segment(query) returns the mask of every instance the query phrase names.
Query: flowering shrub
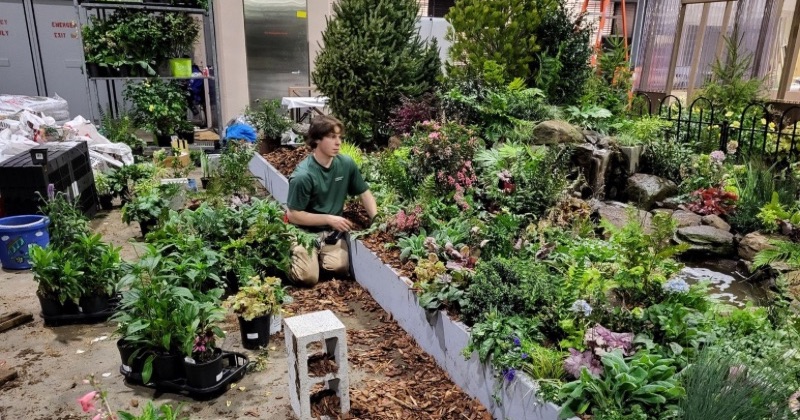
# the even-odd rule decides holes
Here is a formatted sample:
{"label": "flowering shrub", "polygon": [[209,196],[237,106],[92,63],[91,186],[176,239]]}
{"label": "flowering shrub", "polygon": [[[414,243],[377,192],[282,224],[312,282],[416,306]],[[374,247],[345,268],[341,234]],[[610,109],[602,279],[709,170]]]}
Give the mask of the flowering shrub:
{"label": "flowering shrub", "polygon": [[727,191],[720,187],[712,187],[708,188],[702,188],[695,191],[690,194],[694,197],[694,201],[688,204],[689,210],[702,215],[725,215],[731,212],[735,207],[735,203],[738,199],[738,195],[732,192]]}
{"label": "flowering shrub", "polygon": [[[447,174],[457,174],[460,170],[463,176],[470,178],[471,162],[477,148],[481,145],[481,141],[476,137],[472,131],[463,126],[456,123],[449,122],[442,125],[432,121],[423,121],[411,136],[411,141],[413,145],[411,149],[412,163],[412,171],[415,171],[415,176],[419,181],[431,174],[435,175],[440,181],[446,181]],[[453,183],[440,185],[447,190],[452,190],[457,179],[453,177]]]}

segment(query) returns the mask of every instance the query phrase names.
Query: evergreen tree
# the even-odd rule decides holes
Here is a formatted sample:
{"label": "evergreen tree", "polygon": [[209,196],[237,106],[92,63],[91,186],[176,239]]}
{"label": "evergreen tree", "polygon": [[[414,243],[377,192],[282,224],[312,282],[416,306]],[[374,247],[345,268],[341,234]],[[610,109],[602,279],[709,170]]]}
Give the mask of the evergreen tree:
{"label": "evergreen tree", "polygon": [[388,130],[385,129],[391,110],[400,103],[402,97],[415,98],[434,89],[440,69],[437,43],[433,42],[427,45],[420,39],[416,26],[419,7],[416,0],[341,0],[333,6],[333,18],[328,20],[326,29],[323,33],[323,46],[316,60],[312,79],[319,90],[330,99],[329,105],[335,115],[341,118],[346,127],[348,139],[357,143],[373,141],[384,141]]}
{"label": "evergreen tree", "polygon": [[547,93],[550,102],[556,104],[567,104],[576,102],[581,96],[585,82],[590,74],[588,62],[591,51],[589,41],[591,29],[581,16],[576,20],[569,14],[565,0],[458,0],[446,16],[453,27],[447,36],[453,43],[450,49],[450,58],[452,63],[448,63],[448,74],[458,79],[479,79],[488,61],[501,65],[505,84],[515,78],[522,78],[531,87],[538,87]]}

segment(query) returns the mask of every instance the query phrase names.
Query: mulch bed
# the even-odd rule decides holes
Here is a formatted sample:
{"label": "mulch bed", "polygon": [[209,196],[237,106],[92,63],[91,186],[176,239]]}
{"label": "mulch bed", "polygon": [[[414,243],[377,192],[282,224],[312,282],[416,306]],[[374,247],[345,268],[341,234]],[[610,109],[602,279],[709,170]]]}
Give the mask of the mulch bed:
{"label": "mulch bed", "polygon": [[291,292],[296,301],[287,307],[293,313],[304,313],[319,310],[320,304],[336,312],[351,315],[357,310],[376,314],[377,320],[376,325],[362,329],[348,329],[348,360],[351,365],[374,374],[373,378],[364,380],[350,390],[351,410],[349,417],[341,417],[337,414],[338,400],[333,394],[324,392],[317,394],[312,402],[312,410],[315,415],[325,414],[335,418],[376,419],[491,419],[490,415],[478,401],[471,398],[450,380],[445,372],[415,342],[372,298],[359,284],[353,281],[332,280],[319,284],[311,289],[296,289]]}
{"label": "mulch bed", "polygon": [[307,146],[300,146],[298,147],[281,147],[273,151],[263,155],[280,173],[287,177],[289,177],[299,163],[308,156],[311,151]]}

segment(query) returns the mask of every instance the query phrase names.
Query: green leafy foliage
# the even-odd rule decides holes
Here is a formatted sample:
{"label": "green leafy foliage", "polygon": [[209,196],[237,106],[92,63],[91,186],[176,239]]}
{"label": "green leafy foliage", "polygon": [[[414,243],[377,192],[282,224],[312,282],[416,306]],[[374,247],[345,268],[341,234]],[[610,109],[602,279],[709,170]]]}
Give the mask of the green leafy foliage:
{"label": "green leafy foliage", "polygon": [[[525,215],[541,216],[557,202],[567,184],[566,176],[567,164],[572,152],[568,149],[549,148],[539,149],[530,148],[517,164],[512,167],[511,173],[516,187],[512,193],[501,195],[500,203],[516,214]],[[495,184],[494,188],[498,188]]]}
{"label": "green leafy foliage", "polygon": [[62,304],[69,301],[77,303],[84,290],[82,284],[83,271],[79,269],[81,262],[75,260],[67,251],[51,246],[44,248],[37,245],[31,245],[28,251],[34,277],[34,280],[38,282],[37,295],[44,298],[57,300]]}
{"label": "green leafy foliage", "polygon": [[462,353],[467,357],[476,351],[480,361],[486,362],[494,355],[500,355],[514,347],[519,347],[522,340],[537,340],[542,338],[539,332],[539,321],[535,318],[505,315],[492,311],[486,314],[485,320],[474,325],[470,332],[470,341]]}
{"label": "green leafy foliage", "polygon": [[672,127],[672,122],[668,121],[656,116],[643,115],[639,118],[633,119],[623,119],[614,125],[616,132],[616,139],[621,145],[628,146],[640,145],[658,141],[664,141],[666,132]]}
{"label": "green leafy foliage", "polygon": [[586,413],[598,413],[614,411],[622,415],[632,414],[636,410],[644,411],[654,417],[659,418],[667,412],[675,410],[674,406],[686,392],[675,376],[674,360],[643,352],[635,355],[626,361],[619,349],[605,354],[602,358],[604,373],[600,376],[593,376],[584,367],[579,379],[562,386],[561,394],[566,400],[558,417],[563,419]]}
{"label": "green leafy foliage", "polygon": [[114,143],[123,143],[128,145],[134,150],[142,149],[145,145],[145,141],[138,137],[135,133],[137,128],[134,124],[133,118],[127,113],[120,115],[116,118],[112,117],[109,112],[105,112],[102,116],[99,131],[110,141]]}
{"label": "green leafy foliage", "polygon": [[610,47],[598,53],[596,71],[588,78],[583,96],[580,101],[582,108],[593,105],[609,110],[614,115],[622,115],[628,106],[628,96],[631,90],[632,82],[632,75],[625,45],[621,37],[607,38]]}
{"label": "green leafy foliage", "polygon": [[419,7],[416,1],[410,0],[393,1],[379,0],[344,0],[333,5],[333,18],[329,20],[323,35],[323,47],[316,60],[312,80],[321,92],[330,98],[329,104],[334,114],[344,122],[348,139],[359,145],[371,141],[384,142],[389,136],[388,124],[391,112],[400,102],[403,97],[416,98],[434,89],[440,69],[438,46],[434,41],[426,46],[419,36],[415,26]]}
{"label": "green leafy foliage", "polygon": [[660,177],[671,180],[677,184],[680,185],[684,177],[685,170],[682,170],[690,161],[692,154],[692,150],[682,143],[671,139],[655,139],[647,143],[647,148],[643,156],[643,170]]}
{"label": "green leafy foliage", "polygon": [[489,261],[483,261],[478,264],[465,296],[468,303],[462,309],[463,320],[469,324],[480,322],[491,311],[495,311],[499,315],[510,316],[516,314],[525,314],[532,317],[537,316],[545,323],[554,316],[554,305],[558,297],[557,283],[543,264],[522,259],[513,259],[497,258]]}
{"label": "green leafy foliage", "polygon": [[733,171],[735,183],[739,198],[735,212],[729,218],[729,223],[740,232],[748,232],[760,229],[763,222],[758,216],[763,206],[772,201],[773,193],[777,192],[779,203],[794,203],[800,187],[794,177],[781,174],[774,165],[769,166],[757,159],[751,159],[741,168]]}
{"label": "green leafy foliage", "polygon": [[735,24],[730,36],[723,36],[726,54],[724,58],[717,58],[711,66],[713,78],[703,89],[697,92],[697,96],[703,96],[710,100],[719,115],[725,114],[722,110],[731,112],[735,115],[740,115],[746,106],[754,102],[759,102],[763,100],[763,91],[765,80],[761,78],[752,78],[751,74],[753,61],[752,54],[744,52],[742,43],[744,36],[739,25]]}
{"label": "green leafy foliage", "polygon": [[262,99],[256,108],[247,107],[245,110],[245,117],[253,124],[255,128],[263,134],[265,140],[279,140],[284,132],[292,128],[292,121],[288,118],[286,113],[282,109],[280,100],[276,99]]}
{"label": "green leafy foliage", "polygon": [[157,135],[173,135],[181,126],[186,117],[188,93],[178,81],[166,82],[154,79],[137,83],[131,82],[126,84],[123,97],[132,104],[133,108],[131,115],[136,126],[152,132]]}
{"label": "green leafy foliage", "polygon": [[124,411],[119,411],[117,414],[120,420],[188,420],[189,416],[181,416],[181,405],[174,409],[171,404],[165,403],[156,407],[152,401],[149,401],[143,406],[140,415],[134,415]]}
{"label": "green leafy foliage", "polygon": [[65,194],[58,192],[51,198],[46,200],[42,197],[39,198],[42,204],[39,208],[40,212],[47,216],[50,220],[49,233],[50,237],[49,246],[53,248],[62,249],[74,242],[80,237],[89,233],[88,220],[82,212],[69,200]]}
{"label": "green leafy foliage", "polygon": [[528,79],[540,46],[536,33],[544,16],[555,10],[555,2],[531,0],[516,1],[508,0],[488,2],[477,0],[458,0],[445,16],[452,26],[447,35],[452,44],[449,53],[453,66],[447,66],[449,75],[462,78],[473,77],[483,71],[485,62],[492,61],[503,67],[503,80],[511,80],[517,78]]}

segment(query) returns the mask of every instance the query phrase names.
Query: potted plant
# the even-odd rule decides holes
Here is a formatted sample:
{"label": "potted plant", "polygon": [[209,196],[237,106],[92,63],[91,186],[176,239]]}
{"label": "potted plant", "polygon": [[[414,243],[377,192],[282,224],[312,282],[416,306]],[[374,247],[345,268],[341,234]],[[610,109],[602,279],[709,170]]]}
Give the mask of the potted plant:
{"label": "potted plant", "polygon": [[159,188],[153,186],[143,187],[144,184],[139,184],[133,198],[122,207],[122,219],[125,223],[129,224],[134,221],[139,222],[142,233],[142,237],[146,236],[149,231],[155,227],[168,210],[170,201],[162,195]]}
{"label": "potted plant", "polygon": [[82,271],[84,275],[81,280],[82,292],[79,301],[80,306],[84,314],[90,314],[102,312],[108,308],[109,300],[113,296],[117,282],[120,276],[121,268],[120,248],[103,242],[101,234],[83,234],[65,250],[78,261],[82,262]]}
{"label": "potted plant", "polygon": [[247,108],[245,112],[246,117],[259,132],[261,137],[259,144],[261,154],[267,153],[280,147],[282,134],[293,127],[293,123],[282,110],[281,104],[280,100],[262,100],[255,109]]}
{"label": "potted plant", "polygon": [[255,276],[250,278],[248,284],[242,287],[235,295],[231,296],[225,301],[224,305],[232,310],[238,317],[243,347],[247,349],[256,349],[267,346],[269,342],[271,318],[281,316],[282,304],[290,302],[290,297],[281,286],[281,280],[276,277],[265,277]]}
{"label": "potted plant", "polygon": [[51,246],[43,248],[37,245],[32,245],[29,249],[29,253],[34,279],[38,284],[36,295],[40,302],[43,316],[57,316],[69,314],[77,314],[79,310],[77,303],[83,292],[82,283],[84,273],[79,269],[80,263],[73,259],[71,254]]}
{"label": "potted plant", "polygon": [[111,190],[111,184],[108,176],[101,172],[95,172],[94,175],[95,186],[100,200],[100,205],[103,210],[111,210],[113,206],[112,203],[113,198],[113,194]]}
{"label": "potted plant", "polygon": [[169,58],[170,75],[173,77],[188,78],[192,76],[192,63],[189,57],[199,34],[199,24],[190,14],[180,13],[166,13],[161,16],[160,21],[162,29],[164,45],[163,47]]}
{"label": "potted plant", "polygon": [[202,153],[199,157],[201,170],[202,171],[201,184],[203,189],[208,189],[210,178],[211,180],[211,171],[210,167],[209,158],[206,153]]}
{"label": "potted plant", "polygon": [[197,327],[191,340],[184,343],[184,367],[186,374],[186,382],[189,387],[200,389],[210,388],[217,384],[222,378],[222,372],[224,367],[222,350],[216,344],[216,339],[225,337],[224,332],[215,324],[224,320],[225,310],[218,305],[219,300],[222,294],[222,289],[214,289],[204,294],[195,291],[197,300],[193,306],[194,313],[196,314],[194,323]]}
{"label": "potted plant", "polygon": [[145,142],[135,134],[136,128],[132,118],[129,114],[125,113],[121,115],[117,118],[113,118],[109,112],[102,114],[101,123],[99,129],[100,133],[106,137],[110,141],[114,143],[124,143],[130,147],[134,155],[142,156],[144,151]]}
{"label": "potted plant", "polygon": [[162,147],[169,147],[171,143],[171,136],[176,133],[186,118],[188,93],[181,84],[175,81],[169,82],[164,82],[157,80],[146,80],[140,83],[127,83],[123,95],[126,100],[131,102],[133,106],[132,115],[135,123],[140,127],[152,132],[156,136],[157,144]]}
{"label": "potted plant", "polygon": [[122,372],[140,378],[144,383],[174,380],[183,376],[183,360],[186,343],[191,343],[199,321],[196,295],[192,290],[173,284],[172,275],[167,269],[159,250],[152,246],[148,246],[145,256],[131,267],[130,271],[120,280],[119,287],[129,289],[123,291],[118,310],[111,320],[119,325],[114,333],[121,338],[117,343],[123,365]]}

